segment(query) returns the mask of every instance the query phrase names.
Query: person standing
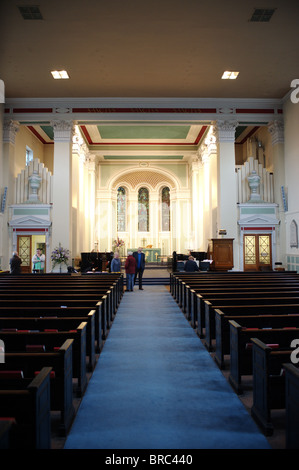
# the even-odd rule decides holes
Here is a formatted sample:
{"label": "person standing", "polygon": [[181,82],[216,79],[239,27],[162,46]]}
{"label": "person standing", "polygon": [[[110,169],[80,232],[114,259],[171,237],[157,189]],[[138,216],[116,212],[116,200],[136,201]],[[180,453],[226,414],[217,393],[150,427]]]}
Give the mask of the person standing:
{"label": "person standing", "polygon": [[127,283],[127,291],[129,291],[133,292],[134,288],[134,278],[136,270],[136,261],[134,257],[133,258],[133,254],[130,250],[130,252],[128,252],[128,256],[125,262],[126,279]]}
{"label": "person standing", "polygon": [[142,249],[140,246],[137,251],[138,252],[134,252],[133,255],[136,261],[136,270],[134,280],[134,285],[138,274],[139,288],[141,290],[143,290],[142,285],[142,278],[145,267],[145,255],[142,251]]}
{"label": "person standing", "polygon": [[22,261],[20,257],[18,256],[18,252],[14,251],[16,252],[13,252],[12,257],[10,260],[10,272],[12,275],[16,275],[21,274],[21,267]]}
{"label": "person standing", "polygon": [[115,252],[114,255],[114,257],[111,262],[110,269],[111,272],[120,272],[121,270],[121,261],[119,257],[119,253],[117,252]]}
{"label": "person standing", "polygon": [[33,268],[33,272],[43,273],[44,272],[45,262],[45,256],[42,252],[41,249],[37,248],[36,253],[32,258]]}

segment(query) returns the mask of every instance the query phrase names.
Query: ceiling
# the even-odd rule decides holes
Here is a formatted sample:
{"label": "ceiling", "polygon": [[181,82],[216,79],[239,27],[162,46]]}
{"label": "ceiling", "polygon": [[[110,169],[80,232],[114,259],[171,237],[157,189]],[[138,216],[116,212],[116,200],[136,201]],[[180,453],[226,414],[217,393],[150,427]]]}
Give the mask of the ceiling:
{"label": "ceiling", "polygon": [[[147,2],[132,0],[115,0],[111,1],[93,0],[39,0],[38,5],[43,19],[23,19],[18,7],[32,4],[27,0],[0,0],[0,77],[5,83],[6,98],[77,97],[211,98],[282,98],[289,92],[291,80],[299,77],[299,37],[298,32],[299,2],[291,0],[260,0],[260,6],[258,0],[209,0],[151,0]],[[250,18],[256,8],[276,9],[269,22],[251,22]],[[49,71],[66,69],[70,76],[70,80],[54,80]],[[238,80],[220,80],[224,70],[240,71]],[[94,129],[93,139],[100,139],[98,130]]]}

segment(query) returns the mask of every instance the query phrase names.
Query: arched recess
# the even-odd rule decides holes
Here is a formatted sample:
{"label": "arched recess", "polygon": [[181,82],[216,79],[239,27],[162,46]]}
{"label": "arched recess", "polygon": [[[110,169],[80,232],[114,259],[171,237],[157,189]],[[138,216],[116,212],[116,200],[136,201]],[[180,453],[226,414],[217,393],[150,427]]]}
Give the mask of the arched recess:
{"label": "arched recess", "polygon": [[[108,247],[112,246],[112,242],[117,236],[124,240],[126,249],[152,245],[154,248],[159,248],[162,255],[169,254],[175,249],[174,243],[181,238],[178,234],[178,230],[182,230],[179,222],[183,214],[178,213],[175,217],[170,211],[180,212],[183,208],[179,198],[186,197],[186,190],[181,184],[180,180],[168,170],[153,168],[136,167],[117,172],[111,176],[109,181],[107,181],[106,190],[99,191],[98,204],[99,208],[105,204],[105,200],[111,208],[103,212],[99,209],[99,229],[103,234],[107,234],[104,241]],[[148,223],[147,230],[141,230],[138,226],[138,192],[141,187],[146,187],[149,192]],[[126,188],[126,222],[124,231],[118,231],[117,206],[117,194],[120,187]],[[170,219],[169,230],[162,231],[162,207],[161,192],[163,187],[169,187],[171,203],[169,210]]]}

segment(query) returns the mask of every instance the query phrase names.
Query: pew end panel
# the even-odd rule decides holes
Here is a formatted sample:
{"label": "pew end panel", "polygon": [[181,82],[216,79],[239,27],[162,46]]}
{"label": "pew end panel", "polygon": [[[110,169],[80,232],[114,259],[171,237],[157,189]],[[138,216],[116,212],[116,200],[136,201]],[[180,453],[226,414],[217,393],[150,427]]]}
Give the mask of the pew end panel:
{"label": "pew end panel", "polygon": [[25,389],[15,390],[0,390],[0,416],[14,417],[16,421],[15,438],[14,447],[22,449],[51,449],[51,426],[50,403],[50,379],[51,367],[44,367],[39,373]]}
{"label": "pew end panel", "polygon": [[271,347],[266,346],[263,342],[256,338],[252,338],[253,375],[253,405],[251,409],[251,414],[257,423],[268,436],[273,435],[273,426],[271,419],[269,401],[270,400],[269,393],[269,384],[268,380],[269,374],[269,356],[271,352]]}
{"label": "pew end panel", "polygon": [[286,432],[286,449],[299,449],[299,429],[298,425],[299,421],[299,404],[298,400],[299,394],[299,369],[293,364],[289,363],[284,365],[285,372],[286,388]]}

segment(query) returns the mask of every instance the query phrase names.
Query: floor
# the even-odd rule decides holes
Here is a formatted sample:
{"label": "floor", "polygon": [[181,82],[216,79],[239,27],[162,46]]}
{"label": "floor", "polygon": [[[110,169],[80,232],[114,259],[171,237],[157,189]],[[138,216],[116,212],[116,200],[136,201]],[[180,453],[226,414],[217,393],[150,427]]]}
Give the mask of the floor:
{"label": "floor", "polygon": [[272,449],[269,440],[260,432],[243,402],[233,391],[223,373],[219,369],[188,322],[165,286],[156,286],[146,285],[143,291],[125,292],[111,329],[78,411],[71,430],[65,442],[60,440],[65,449]]}

